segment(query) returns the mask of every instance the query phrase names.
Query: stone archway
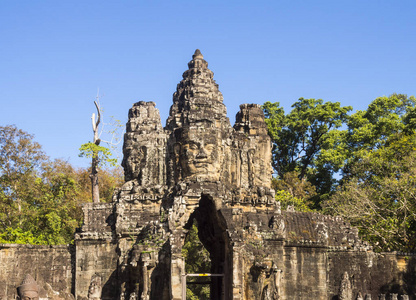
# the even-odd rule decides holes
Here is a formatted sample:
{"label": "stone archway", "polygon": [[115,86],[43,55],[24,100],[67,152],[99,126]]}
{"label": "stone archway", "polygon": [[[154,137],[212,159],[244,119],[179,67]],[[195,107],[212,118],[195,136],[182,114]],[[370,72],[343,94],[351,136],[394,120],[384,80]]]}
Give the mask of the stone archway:
{"label": "stone archway", "polygon": [[228,299],[227,294],[228,289],[226,284],[229,280],[228,271],[229,270],[228,265],[229,261],[227,257],[228,249],[228,239],[226,233],[226,227],[220,211],[216,209],[213,198],[208,195],[202,194],[199,203],[199,205],[190,216],[184,229],[189,230],[195,219],[198,229],[198,237],[200,241],[209,254],[211,264],[210,269],[208,272],[212,274],[224,274],[224,276],[212,276],[210,279],[210,299],[221,300]]}

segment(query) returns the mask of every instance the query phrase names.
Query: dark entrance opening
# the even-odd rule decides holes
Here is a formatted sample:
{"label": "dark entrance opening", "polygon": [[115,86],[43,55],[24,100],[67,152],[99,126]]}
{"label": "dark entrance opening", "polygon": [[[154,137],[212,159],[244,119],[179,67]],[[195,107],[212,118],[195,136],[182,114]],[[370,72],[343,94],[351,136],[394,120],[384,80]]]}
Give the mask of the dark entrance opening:
{"label": "dark entrance opening", "polygon": [[189,230],[183,247],[185,260],[185,268],[187,273],[199,274],[203,273],[216,274],[215,276],[192,276],[183,279],[187,280],[187,288],[190,292],[186,299],[195,299],[224,300],[224,276],[217,276],[225,273],[225,226],[216,209],[211,197],[207,195],[202,195],[199,203],[199,207],[192,213],[188,222],[185,227]]}

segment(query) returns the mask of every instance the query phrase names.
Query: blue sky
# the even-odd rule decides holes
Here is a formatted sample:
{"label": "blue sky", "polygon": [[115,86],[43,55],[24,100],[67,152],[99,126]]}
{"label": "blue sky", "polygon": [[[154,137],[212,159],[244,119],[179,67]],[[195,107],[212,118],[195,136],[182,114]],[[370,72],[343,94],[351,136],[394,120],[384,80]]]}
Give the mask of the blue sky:
{"label": "blue sky", "polygon": [[92,139],[91,116],[95,109],[93,103],[99,87],[105,120],[113,116],[125,124],[129,107],[137,101],[154,101],[161,112],[163,126],[172,103],[172,96],[195,49],[200,48],[222,92],[232,124],[240,103],[280,102],[288,112],[292,104],[299,98],[317,98],[353,106],[354,110],[365,109],[370,102],[377,97],[394,93],[416,94],[416,1],[243,1],[72,1],[0,1],[0,126],[12,124],[34,135],[47,154],[53,158],[62,158],[79,167],[88,166],[88,159],[78,158],[78,146]]}

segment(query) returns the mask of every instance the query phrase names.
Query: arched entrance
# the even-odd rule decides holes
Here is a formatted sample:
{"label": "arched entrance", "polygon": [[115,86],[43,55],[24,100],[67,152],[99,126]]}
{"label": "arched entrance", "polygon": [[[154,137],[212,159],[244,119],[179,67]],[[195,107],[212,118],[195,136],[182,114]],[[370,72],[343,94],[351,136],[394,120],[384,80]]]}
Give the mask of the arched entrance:
{"label": "arched entrance", "polygon": [[[202,194],[198,208],[191,214],[185,228],[188,232],[184,247],[188,249],[188,255],[185,259],[185,268],[187,272],[183,277],[183,285],[187,284],[190,289],[204,294],[196,295],[199,299],[222,300],[227,299],[227,284],[228,276],[226,276],[228,268],[227,269],[228,260],[226,256],[228,246],[224,220],[223,219],[220,212],[215,207],[212,197]],[[207,297],[206,289],[201,289],[199,285],[209,288],[209,296]],[[189,257],[189,249],[192,253],[193,257]],[[189,240],[191,234],[194,241]],[[198,247],[198,249],[192,249],[192,247]],[[188,274],[190,270],[193,274]],[[191,279],[187,283],[186,279]],[[194,232],[197,231],[197,236]]]}

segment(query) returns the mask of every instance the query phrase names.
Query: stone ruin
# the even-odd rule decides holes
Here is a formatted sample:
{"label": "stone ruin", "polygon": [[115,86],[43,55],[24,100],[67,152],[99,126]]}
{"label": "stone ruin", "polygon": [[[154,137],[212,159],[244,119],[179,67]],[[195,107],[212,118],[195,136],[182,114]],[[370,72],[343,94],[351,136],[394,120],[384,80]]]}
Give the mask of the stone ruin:
{"label": "stone ruin", "polygon": [[[0,273],[0,288],[6,288],[5,294],[0,291],[0,299],[14,299],[15,283],[29,271],[34,272],[38,281],[54,290],[48,294],[45,287],[41,292],[43,299],[171,299],[178,300],[185,299],[187,277],[182,249],[191,226],[196,221],[199,239],[209,253],[211,264],[209,287],[211,299],[261,299],[380,299],[400,294],[403,299],[412,299],[416,287],[414,277],[415,270],[414,255],[392,253],[374,254],[370,246],[360,240],[357,229],[352,227],[341,218],[293,211],[282,211],[272,189],[271,144],[261,106],[256,104],[242,104],[233,127],[227,117],[222,95],[200,51],[196,50],[173,96],[173,103],[165,127],[162,126],[158,110],[153,102],[137,102],[130,110],[124,141],[122,165],[125,173],[125,183],[114,195],[113,203],[91,203],[84,206],[84,224],[75,237],[75,245],[66,249],[59,248],[59,256],[52,247],[41,255],[49,256],[50,265],[45,267],[32,252],[39,249],[5,244],[0,249],[0,261],[8,267]],[[16,272],[16,265],[27,256],[32,254],[32,269]],[[51,265],[55,276],[48,274]]]}

